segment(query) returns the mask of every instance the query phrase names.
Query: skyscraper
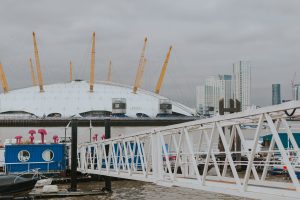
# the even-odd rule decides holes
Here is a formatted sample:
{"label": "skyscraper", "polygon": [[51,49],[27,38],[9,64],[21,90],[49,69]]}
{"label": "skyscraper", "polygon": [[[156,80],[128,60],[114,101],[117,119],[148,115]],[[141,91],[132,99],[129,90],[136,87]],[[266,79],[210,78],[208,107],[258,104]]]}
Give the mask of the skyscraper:
{"label": "skyscraper", "polygon": [[224,99],[225,107],[229,107],[229,99],[232,98],[232,87],[231,89],[232,81],[232,76],[230,75],[219,75],[217,76],[211,76],[206,79],[204,85],[200,86],[197,87],[196,96],[197,94],[197,110],[200,115],[208,115],[215,114],[219,112],[219,100],[223,98]]}
{"label": "skyscraper", "polygon": [[233,77],[234,81],[233,82],[234,94],[234,98],[240,101],[242,111],[246,110],[250,105],[251,93],[251,65],[249,61],[238,61],[240,62],[234,64],[233,67]]}
{"label": "skyscraper", "polygon": [[294,87],[295,96],[295,100],[300,100],[300,84],[295,84]]}
{"label": "skyscraper", "polygon": [[272,105],[276,105],[281,103],[281,89],[280,84],[272,84]]}

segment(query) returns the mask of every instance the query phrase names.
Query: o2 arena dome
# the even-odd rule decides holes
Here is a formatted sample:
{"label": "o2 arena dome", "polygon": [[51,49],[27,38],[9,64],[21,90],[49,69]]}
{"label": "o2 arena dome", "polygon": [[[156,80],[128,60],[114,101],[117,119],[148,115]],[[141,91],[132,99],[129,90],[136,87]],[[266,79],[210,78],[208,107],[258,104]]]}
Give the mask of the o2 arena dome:
{"label": "o2 arena dome", "polygon": [[117,116],[140,117],[174,116],[193,116],[193,110],[181,104],[151,92],[140,89],[137,93],[133,93],[132,87],[127,86],[114,83],[103,82],[94,84],[93,92],[89,92],[89,84],[85,81],[71,81],[73,82],[47,85],[44,86],[44,92],[40,92],[37,86],[14,90],[4,94],[0,94],[0,114],[23,115],[30,115],[40,117],[44,116],[51,117],[68,117],[75,116],[88,117],[109,116],[113,115]]}
{"label": "o2 arena dome", "polygon": [[36,70],[38,81],[35,80],[35,74],[32,61],[30,58],[30,65],[32,81],[34,86],[26,88],[9,91],[4,71],[0,62],[0,77],[4,93],[0,94],[0,116],[18,116],[41,117],[70,117],[74,116],[89,117],[118,116],[116,117],[152,117],[175,116],[192,116],[195,112],[191,109],[181,104],[159,95],[159,91],[162,85],[172,47],[170,47],[165,59],[154,93],[140,89],[144,68],[146,62],[145,55],[145,51],[147,43],[147,38],[145,38],[135,80],[133,87],[119,84],[111,82],[111,63],[110,63],[108,76],[106,82],[99,82],[95,83],[94,79],[95,65],[95,32],[93,33],[92,38],[90,77],[89,83],[82,80],[72,81],[72,64],[70,61],[70,82],[66,83],[52,84],[44,86],[41,72],[39,54],[35,34],[33,31],[33,38],[35,58]]}

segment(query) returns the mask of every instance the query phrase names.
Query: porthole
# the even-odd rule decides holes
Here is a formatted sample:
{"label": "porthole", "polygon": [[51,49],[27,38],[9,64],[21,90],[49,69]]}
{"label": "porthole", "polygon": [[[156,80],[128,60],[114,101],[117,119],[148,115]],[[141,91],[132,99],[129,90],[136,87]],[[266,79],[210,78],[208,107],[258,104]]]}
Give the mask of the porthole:
{"label": "porthole", "polygon": [[22,150],[18,153],[18,157],[19,161],[23,162],[27,162],[30,158],[30,153],[26,150]]}
{"label": "porthole", "polygon": [[44,161],[49,161],[53,160],[54,156],[54,154],[52,150],[46,149],[48,150],[46,150],[42,153],[42,157]]}

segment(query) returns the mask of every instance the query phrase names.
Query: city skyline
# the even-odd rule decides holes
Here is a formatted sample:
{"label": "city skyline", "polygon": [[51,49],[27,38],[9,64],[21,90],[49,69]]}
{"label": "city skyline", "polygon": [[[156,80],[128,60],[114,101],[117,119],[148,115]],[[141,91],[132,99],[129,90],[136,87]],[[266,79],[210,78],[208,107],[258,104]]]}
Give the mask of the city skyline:
{"label": "city skyline", "polygon": [[237,100],[241,103],[241,111],[245,110],[252,106],[251,101],[251,65],[250,61],[239,61],[234,63],[232,68],[232,72],[228,74],[221,74],[213,76],[208,76],[205,80],[203,85],[197,86],[196,91],[196,111],[201,115],[213,115],[219,113],[219,101],[224,98],[224,107],[229,109],[230,103],[229,105],[230,99]]}
{"label": "city skyline", "polygon": [[229,102],[232,97],[233,99],[232,77],[232,75],[217,75],[213,76],[210,76],[205,79],[205,83],[203,85],[197,86],[196,90],[196,111],[201,115],[213,115],[219,112],[219,101],[220,99],[224,99],[224,105],[227,109],[229,106]]}
{"label": "city skyline", "polygon": [[216,74],[225,74],[231,69],[233,60],[251,60],[252,66],[253,92],[251,102],[258,106],[270,105],[271,88],[272,82],[280,83],[282,88],[282,98],[287,99],[292,99],[291,80],[297,71],[296,82],[299,82],[299,65],[298,52],[300,52],[300,28],[295,25],[300,19],[300,14],[298,10],[300,2],[296,1],[286,2],[275,0],[254,0],[250,2],[244,2],[232,0],[222,1],[215,0],[209,1],[202,1],[176,2],[169,0],[163,1],[156,1],[118,2],[120,3],[92,1],[88,4],[77,1],[50,1],[46,2],[30,1],[23,2],[11,0],[2,0],[0,10],[0,21],[2,30],[0,34],[0,60],[6,73],[10,89],[23,88],[32,85],[28,66],[29,58],[33,56],[32,31],[36,32],[41,60],[42,75],[46,84],[68,81],[68,66],[71,59],[73,66],[74,78],[89,80],[89,56],[92,32],[96,31],[96,47],[95,80],[105,80],[108,68],[109,60],[112,60],[112,80],[119,83],[133,85],[144,37],[148,36],[149,44],[146,50],[147,64],[145,68],[145,75],[142,81],[142,88],[153,92],[166,54],[171,44],[173,48],[161,94],[191,107],[195,107],[195,87],[203,82],[206,76]]}

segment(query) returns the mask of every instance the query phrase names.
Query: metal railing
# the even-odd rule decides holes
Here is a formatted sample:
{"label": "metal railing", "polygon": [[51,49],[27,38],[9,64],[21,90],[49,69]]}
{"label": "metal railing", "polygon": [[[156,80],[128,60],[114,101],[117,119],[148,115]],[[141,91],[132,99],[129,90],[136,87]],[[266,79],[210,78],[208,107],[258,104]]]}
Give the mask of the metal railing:
{"label": "metal railing", "polygon": [[[205,119],[169,126],[143,131],[132,135],[109,139],[91,143],[83,143],[78,146],[78,171],[82,172],[150,182],[166,186],[179,186],[245,197],[264,199],[268,198],[279,199],[277,198],[300,199],[300,186],[298,178],[300,171],[299,165],[300,159],[300,153],[298,145],[291,128],[286,119],[291,110],[300,108],[300,101],[295,101],[279,105],[262,108],[239,113]],[[259,140],[260,136],[266,133],[265,126],[272,135],[269,147],[263,149],[259,148],[260,144]],[[290,148],[285,148],[277,131],[284,130],[292,145]],[[277,177],[268,174],[272,168],[281,168],[287,178]],[[256,125],[252,132],[241,128],[248,124]],[[245,138],[252,141],[250,150]],[[300,117],[298,110],[294,113],[294,117]],[[236,142],[237,138],[240,138],[240,148]]]}
{"label": "metal railing", "polygon": [[[55,163],[55,161],[50,161],[46,162],[46,161],[44,162],[24,162],[6,163],[4,161],[3,166],[4,166],[3,169],[2,173],[6,174],[9,173],[14,173],[27,172],[25,173],[33,172],[32,170],[37,168],[38,167],[33,165],[39,165],[39,167],[43,166],[47,166],[46,167],[45,169],[39,169],[44,173],[49,173],[54,171],[50,169],[50,164]],[[12,170],[12,166],[26,166],[27,170],[20,171],[13,169]],[[35,167],[32,167],[33,166]]]}

